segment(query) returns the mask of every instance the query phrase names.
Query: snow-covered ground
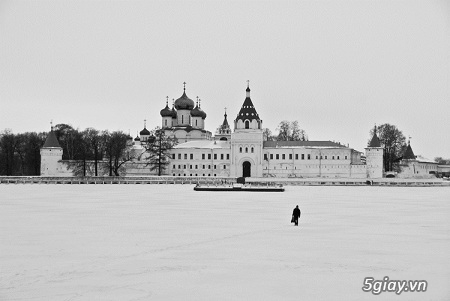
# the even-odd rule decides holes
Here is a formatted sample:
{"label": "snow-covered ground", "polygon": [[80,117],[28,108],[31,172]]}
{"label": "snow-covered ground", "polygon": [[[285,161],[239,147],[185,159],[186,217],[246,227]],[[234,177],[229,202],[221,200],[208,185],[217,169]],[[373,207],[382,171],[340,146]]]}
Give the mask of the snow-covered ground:
{"label": "snow-covered ground", "polygon": [[[0,185],[0,300],[292,300],[450,300],[450,188],[362,187],[341,187],[287,186],[283,193],[194,192],[191,185],[34,185]],[[427,280],[427,292],[403,292],[400,296],[388,291],[376,296],[362,290],[364,277],[371,277],[381,281],[385,275],[392,280]],[[299,228],[290,223],[291,212],[297,203],[303,211]]]}

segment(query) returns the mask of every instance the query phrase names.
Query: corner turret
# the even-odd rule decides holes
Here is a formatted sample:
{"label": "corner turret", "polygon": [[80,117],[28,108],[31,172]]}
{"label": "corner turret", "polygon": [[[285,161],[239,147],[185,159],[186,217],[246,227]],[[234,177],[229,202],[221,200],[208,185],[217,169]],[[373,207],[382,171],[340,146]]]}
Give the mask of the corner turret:
{"label": "corner turret", "polygon": [[369,144],[365,149],[366,155],[366,172],[367,178],[383,178],[383,148],[377,135],[377,129],[376,124],[374,127],[373,136]]}
{"label": "corner turret", "polygon": [[59,163],[62,159],[63,151],[59,143],[55,133],[53,130],[53,126],[51,126],[51,130],[49,133],[43,146],[40,150],[41,160],[41,176],[56,176],[60,171],[61,167]]}

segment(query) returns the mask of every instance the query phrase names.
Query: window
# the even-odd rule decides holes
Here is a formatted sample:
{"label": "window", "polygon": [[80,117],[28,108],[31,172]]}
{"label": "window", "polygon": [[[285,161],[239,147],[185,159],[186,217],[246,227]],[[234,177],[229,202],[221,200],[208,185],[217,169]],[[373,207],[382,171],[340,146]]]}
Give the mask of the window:
{"label": "window", "polygon": [[316,156],[316,159],[318,159],[318,156]]}
{"label": "window", "polygon": [[295,154],[295,158],[297,161],[299,157],[298,154]]}
{"label": "window", "polygon": [[227,161],[228,160],[230,159],[229,154],[226,155],[226,156]]}
{"label": "window", "polygon": [[289,159],[292,160],[292,154],[289,154]]}
{"label": "window", "polygon": [[338,155],[337,157],[338,161],[340,159]]}
{"label": "window", "polygon": [[189,168],[192,169],[192,165],[189,165]]}
{"label": "window", "polygon": [[202,160],[206,159],[205,158],[205,154],[202,154]]}
{"label": "window", "polygon": [[345,156],[345,159],[347,159],[347,156]]}
{"label": "window", "polygon": [[211,157],[211,154],[208,154],[208,158],[210,161]]}
{"label": "window", "polygon": [[270,158],[272,161],[273,157],[273,154],[270,154]]}
{"label": "window", "polygon": [[218,159],[217,158],[217,154],[214,154],[214,160]]}
{"label": "window", "polygon": [[247,119],[245,122],[245,129],[249,129],[249,122]]}
{"label": "window", "polygon": [[193,160],[193,154],[190,154],[190,159]]}
{"label": "window", "polygon": [[181,165],[178,165],[178,169],[181,169]]}
{"label": "window", "polygon": [[248,147],[245,148],[245,153],[248,153]]}
{"label": "window", "polygon": [[181,118],[182,116],[182,125],[184,122],[184,116],[182,114]]}
{"label": "window", "polygon": [[323,157],[324,156],[320,155],[320,159],[323,159]]}
{"label": "window", "polygon": [[336,159],[335,158],[334,154],[332,157],[332,160]]}
{"label": "window", "polygon": [[214,165],[214,169],[217,169],[217,167],[218,166]]}
{"label": "window", "polygon": [[175,154],[172,154],[172,159],[175,159]]}
{"label": "window", "polygon": [[224,161],[224,154],[222,154],[220,156],[222,161],[223,159]]}
{"label": "window", "polygon": [[187,154],[184,154],[184,158],[186,161],[187,157]]}
{"label": "window", "polygon": [[264,154],[264,160],[268,161],[266,160],[268,160],[267,154]]}
{"label": "window", "polygon": [[176,169],[176,165],[173,165],[173,169]]}
{"label": "window", "polygon": [[242,147],[240,147],[239,150],[240,153],[242,153]]}
{"label": "window", "polygon": [[305,155],[303,154],[301,154],[301,159],[304,160],[305,159]]}
{"label": "window", "polygon": [[195,165],[195,169],[198,169],[198,165]]}
{"label": "window", "polygon": [[165,121],[165,126],[167,126],[167,118]]}
{"label": "window", "polygon": [[327,159],[327,156],[325,156],[325,159]]}
{"label": "window", "polygon": [[184,165],[184,169],[186,169],[186,165]]}
{"label": "window", "polygon": [[279,160],[279,154],[276,154],[276,160]]}
{"label": "window", "polygon": [[310,158],[310,154],[309,155],[308,153],[307,158],[309,161],[311,157]]}
{"label": "window", "polygon": [[211,165],[208,165],[208,169],[211,169]]}
{"label": "window", "polygon": [[205,165],[202,165],[202,169],[205,169]]}
{"label": "window", "polygon": [[251,153],[254,153],[254,147],[251,147]]}
{"label": "window", "polygon": [[224,164],[223,169],[226,169],[226,165],[225,166]]}
{"label": "window", "polygon": [[282,154],[282,159],[285,160],[285,154]]}
{"label": "window", "polygon": [[178,159],[181,160],[181,154],[178,154]]}

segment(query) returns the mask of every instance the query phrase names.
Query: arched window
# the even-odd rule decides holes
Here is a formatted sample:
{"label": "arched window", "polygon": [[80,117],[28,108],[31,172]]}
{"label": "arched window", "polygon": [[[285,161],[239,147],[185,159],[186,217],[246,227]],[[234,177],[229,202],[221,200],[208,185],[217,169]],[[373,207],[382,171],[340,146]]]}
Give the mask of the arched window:
{"label": "arched window", "polygon": [[257,121],[258,127],[259,130],[261,125],[260,122],[260,121]]}
{"label": "arched window", "polygon": [[245,129],[249,129],[249,122],[247,119],[245,122]]}
{"label": "arched window", "polygon": [[242,147],[239,148],[240,153],[242,153]]}
{"label": "arched window", "polygon": [[182,114],[181,118],[182,116],[182,125],[184,122],[184,116]]}
{"label": "arched window", "polygon": [[195,124],[197,127],[197,120],[194,121],[196,121]]}
{"label": "arched window", "polygon": [[245,148],[245,153],[248,153],[248,147]]}
{"label": "arched window", "polygon": [[165,120],[165,126],[167,126],[167,120]]}
{"label": "arched window", "polygon": [[254,153],[254,147],[251,147],[251,153]]}

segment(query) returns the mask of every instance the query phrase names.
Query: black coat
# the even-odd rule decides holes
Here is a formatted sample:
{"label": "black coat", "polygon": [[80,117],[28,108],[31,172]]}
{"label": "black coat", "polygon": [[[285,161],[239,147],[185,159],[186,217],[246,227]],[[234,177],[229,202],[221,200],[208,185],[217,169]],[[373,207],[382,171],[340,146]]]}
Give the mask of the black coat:
{"label": "black coat", "polygon": [[294,218],[299,218],[301,214],[301,212],[299,208],[295,208],[293,211],[293,214]]}

